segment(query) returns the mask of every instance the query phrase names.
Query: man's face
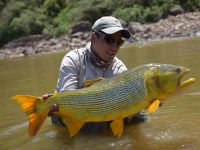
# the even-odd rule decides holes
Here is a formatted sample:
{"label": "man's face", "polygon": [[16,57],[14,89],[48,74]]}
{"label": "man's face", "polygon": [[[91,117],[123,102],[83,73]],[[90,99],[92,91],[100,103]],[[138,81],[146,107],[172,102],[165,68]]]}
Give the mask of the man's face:
{"label": "man's face", "polygon": [[117,53],[120,47],[123,43],[121,32],[119,32],[112,34],[107,35],[101,32],[101,33],[97,38],[97,35],[95,34],[92,40],[93,47],[92,49],[98,56],[99,57],[103,60],[108,62],[113,60],[113,59]]}

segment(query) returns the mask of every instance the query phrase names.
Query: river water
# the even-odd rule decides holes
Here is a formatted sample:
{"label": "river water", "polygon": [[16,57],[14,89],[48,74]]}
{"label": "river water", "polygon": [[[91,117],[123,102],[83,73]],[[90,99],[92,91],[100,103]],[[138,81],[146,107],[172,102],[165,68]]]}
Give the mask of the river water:
{"label": "river water", "polygon": [[178,150],[198,150],[200,147],[200,84],[200,38],[191,38],[187,39],[180,39],[178,40],[128,45],[124,46],[119,52],[118,57],[130,68],[143,64],[154,62],[155,63],[166,63],[188,66],[192,71],[188,77],[194,77],[198,80],[196,84],[185,92],[180,95],[171,98],[161,107],[155,113],[148,115],[148,120],[142,123],[126,125],[122,138],[114,137],[110,130],[106,133],[96,134],[79,134],[72,138],[69,138],[66,128],[58,127],[51,124],[51,121],[48,117],[47,119],[41,128],[39,132],[34,138],[30,138],[27,131],[28,127],[27,119],[24,113],[16,102],[10,99],[11,96],[18,94],[26,94],[39,96],[47,92],[51,93],[54,91],[58,75],[58,70],[61,60],[65,53],[54,54],[39,56],[33,56],[21,58],[17,58],[4,60],[0,60],[0,147],[1,150],[47,150],[108,150],[142,150],[146,149],[151,150],[167,150],[171,149]]}

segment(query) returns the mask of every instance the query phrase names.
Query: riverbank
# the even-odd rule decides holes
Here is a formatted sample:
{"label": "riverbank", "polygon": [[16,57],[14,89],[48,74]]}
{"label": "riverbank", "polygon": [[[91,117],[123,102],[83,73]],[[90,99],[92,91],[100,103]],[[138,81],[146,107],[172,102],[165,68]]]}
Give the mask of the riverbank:
{"label": "riverbank", "polygon": [[[193,37],[197,36],[200,37],[200,12],[195,12],[193,13],[188,13],[182,14],[175,16],[170,16],[166,19],[163,19],[156,23],[148,24],[141,24],[137,22],[123,23],[125,26],[132,34],[131,38],[125,44],[132,43],[143,42],[158,41],[162,40],[178,38],[187,37]],[[90,40],[90,32],[77,32],[69,36],[65,35],[55,38],[50,37],[41,35],[35,35],[18,39],[8,43],[4,47],[0,49],[0,59],[3,59],[17,57],[21,57],[29,55],[38,55],[50,53],[54,53],[64,51],[70,50],[82,47]]]}

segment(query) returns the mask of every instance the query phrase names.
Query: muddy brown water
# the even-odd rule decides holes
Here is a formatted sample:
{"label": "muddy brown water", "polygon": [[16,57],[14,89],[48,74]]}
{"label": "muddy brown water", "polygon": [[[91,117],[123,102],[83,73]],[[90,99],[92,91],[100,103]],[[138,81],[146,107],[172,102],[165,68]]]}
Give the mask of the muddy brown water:
{"label": "muddy brown water", "polygon": [[182,39],[158,42],[126,45],[120,51],[118,55],[119,58],[124,61],[128,68],[131,68],[139,65],[153,62],[156,63],[165,63],[183,65],[190,68],[192,72],[186,76],[190,77],[194,77],[198,80],[192,87],[180,95],[170,98],[157,112],[148,115],[148,120],[142,123],[127,125],[124,130],[123,136],[119,138],[112,135],[111,131],[99,134],[79,134],[72,138],[69,138],[66,128],[58,127],[51,124],[51,121],[48,117],[39,132],[34,138],[30,138],[27,133],[28,125],[27,119],[24,113],[15,101],[11,100],[10,97],[17,94],[41,95],[45,93],[54,91],[58,75],[58,70],[61,60],[65,53],[54,54],[39,56],[33,56],[21,58],[17,58],[4,60],[0,60],[0,145],[0,150],[46,150],[105,150],[141,150],[145,149],[152,150],[167,150],[171,149],[180,150],[198,150],[200,147],[200,92],[200,38],[190,38],[188,39]]}

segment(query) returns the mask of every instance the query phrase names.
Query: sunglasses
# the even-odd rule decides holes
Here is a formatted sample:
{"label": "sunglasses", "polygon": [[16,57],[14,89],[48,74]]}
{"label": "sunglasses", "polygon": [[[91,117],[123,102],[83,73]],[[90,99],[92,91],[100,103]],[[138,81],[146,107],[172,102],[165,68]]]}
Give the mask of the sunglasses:
{"label": "sunglasses", "polygon": [[117,46],[122,46],[124,42],[125,41],[121,39],[119,40],[115,40],[112,36],[101,31],[99,32],[95,32],[95,33],[99,39],[100,38],[101,38],[105,40],[108,44],[112,44],[116,43]]}

